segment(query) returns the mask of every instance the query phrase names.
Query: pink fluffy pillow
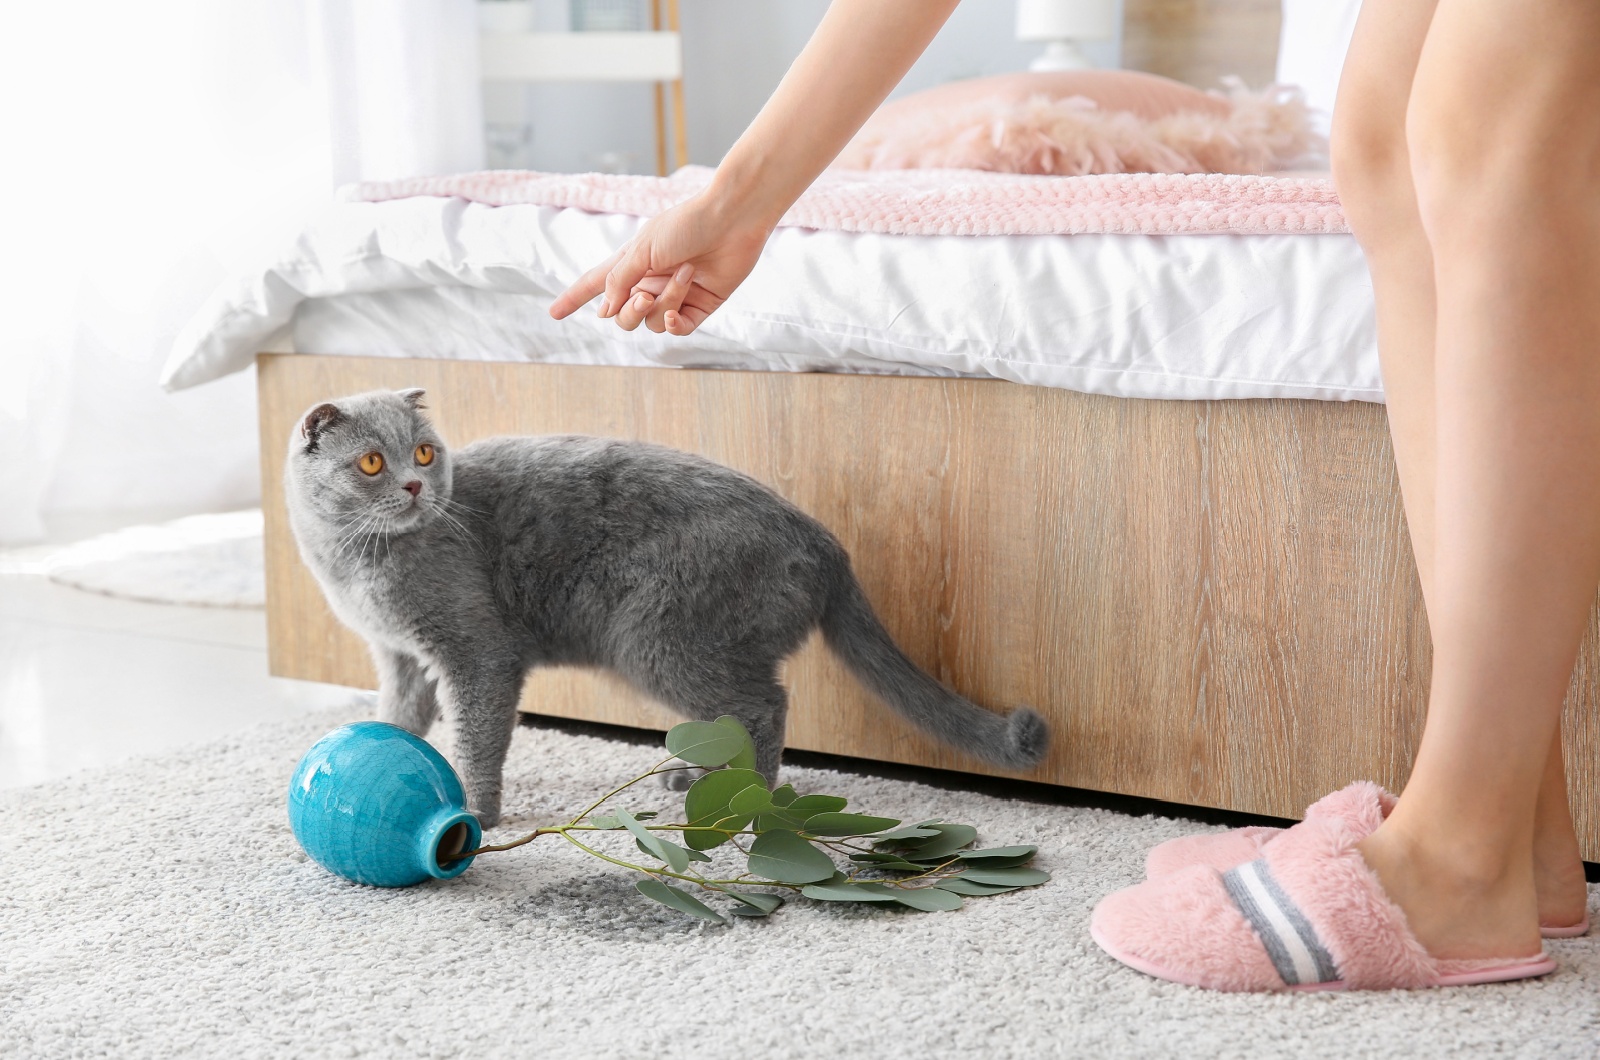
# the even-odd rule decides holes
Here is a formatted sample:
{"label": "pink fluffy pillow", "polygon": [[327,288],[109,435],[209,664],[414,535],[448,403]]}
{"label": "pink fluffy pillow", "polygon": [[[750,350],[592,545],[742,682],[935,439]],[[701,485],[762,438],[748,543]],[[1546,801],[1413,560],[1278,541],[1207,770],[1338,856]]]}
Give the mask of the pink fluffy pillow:
{"label": "pink fluffy pillow", "polygon": [[838,157],[835,167],[853,169],[955,168],[1034,174],[1073,175],[1132,172],[1215,173],[1261,173],[1307,164],[1323,145],[1310,127],[1308,110],[1298,91],[1275,86],[1252,93],[1235,80],[1228,83],[1228,94],[1209,93],[1163,77],[1130,71],[1068,71],[1012,74],[954,82],[882,106]]}

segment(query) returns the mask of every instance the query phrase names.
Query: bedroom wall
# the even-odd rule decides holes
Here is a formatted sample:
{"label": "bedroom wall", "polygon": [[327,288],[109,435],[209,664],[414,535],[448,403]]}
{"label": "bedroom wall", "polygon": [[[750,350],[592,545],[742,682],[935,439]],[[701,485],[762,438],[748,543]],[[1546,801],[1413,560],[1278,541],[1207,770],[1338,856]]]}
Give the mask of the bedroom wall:
{"label": "bedroom wall", "polygon": [[263,256],[277,254],[338,181],[479,168],[482,164],[480,97],[475,60],[477,17],[474,0],[149,0],[137,6],[111,0],[81,0],[74,4],[13,4],[0,37],[0,124],[11,164],[0,170],[0,199],[11,205],[0,278],[7,342],[0,345],[0,447],[8,458],[0,482],[0,547],[136,518],[247,506],[259,496],[254,384],[249,372],[178,394],[163,393],[156,382],[176,334],[216,287]]}
{"label": "bedroom wall", "polygon": [[[782,3],[751,3],[746,0],[681,0],[690,162],[714,165],[753,118],[811,34],[828,6],[826,0],[786,0]],[[518,94],[534,133],[520,165],[548,171],[581,171],[599,168],[605,154],[622,153],[620,172],[653,172],[655,152],[651,95],[649,85],[550,85],[529,85],[519,91],[489,93],[488,108],[514,106]],[[956,79],[1024,69],[1043,47],[1014,39],[1015,0],[965,0],[891,98]],[[566,0],[541,0],[539,29],[565,29]],[[1086,49],[1101,66],[1118,66],[1121,41],[1091,44]]]}

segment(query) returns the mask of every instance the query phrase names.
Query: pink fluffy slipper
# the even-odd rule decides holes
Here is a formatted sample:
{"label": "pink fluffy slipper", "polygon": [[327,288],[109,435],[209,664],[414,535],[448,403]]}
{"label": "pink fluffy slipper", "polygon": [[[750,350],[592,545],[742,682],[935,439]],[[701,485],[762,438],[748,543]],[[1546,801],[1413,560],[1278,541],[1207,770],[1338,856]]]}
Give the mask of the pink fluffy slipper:
{"label": "pink fluffy slipper", "polygon": [[[1164,876],[1193,865],[1204,865],[1223,873],[1260,857],[1265,845],[1283,832],[1282,827],[1250,826],[1223,832],[1182,837],[1164,842],[1151,849],[1146,858],[1146,874],[1149,879]],[[1590,921],[1586,915],[1578,924],[1563,926],[1541,925],[1542,936],[1549,939],[1569,939],[1583,936],[1589,931]],[[1307,818],[1322,813],[1335,813],[1348,806],[1348,800],[1340,799],[1341,792],[1324,798],[1307,810]],[[1378,787],[1380,813],[1386,818],[1395,805],[1396,797]]]}
{"label": "pink fluffy slipper", "polygon": [[1197,863],[1108,896],[1094,910],[1090,930],[1096,942],[1114,958],[1146,974],[1189,985],[1228,991],[1258,991],[1411,988],[1496,982],[1544,975],[1556,968],[1546,955],[1500,960],[1440,960],[1427,953],[1406,925],[1404,913],[1389,900],[1355,846],[1383,822],[1384,791],[1376,785],[1362,781],[1320,801],[1304,822],[1282,832],[1261,848],[1259,857],[1226,871]]}

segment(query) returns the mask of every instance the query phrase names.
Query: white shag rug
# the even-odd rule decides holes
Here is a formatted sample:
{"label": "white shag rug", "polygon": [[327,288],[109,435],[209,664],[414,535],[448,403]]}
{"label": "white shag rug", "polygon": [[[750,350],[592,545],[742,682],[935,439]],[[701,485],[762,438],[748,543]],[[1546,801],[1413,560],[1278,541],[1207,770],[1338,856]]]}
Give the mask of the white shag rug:
{"label": "white shag rug", "polygon": [[[283,808],[287,781],[301,753],[329,727],[366,714],[359,705],[104,771],[0,795],[0,1055],[24,1057],[573,1057],[751,1058],[846,1057],[1594,1057],[1600,1054],[1600,941],[1551,942],[1561,970],[1528,983],[1411,993],[1230,997],[1159,982],[1111,962],[1087,937],[1087,916],[1100,895],[1138,879],[1147,847],[1201,825],[1005,799],[867,776],[790,768],[797,787],[847,795],[864,812],[913,818],[942,816],[978,825],[984,843],[1036,842],[1052,883],[969,903],[961,912],[924,914],[793,902],[768,919],[710,926],[651,903],[633,891],[633,878],[551,840],[479,859],[461,878],[400,890],[371,889],[337,879],[306,859],[292,840]],[[567,815],[660,757],[657,747],[520,727],[509,761],[506,835]],[[669,794],[650,789],[631,804],[666,806]]]}
{"label": "white shag rug", "polygon": [[55,582],[92,592],[148,602],[234,608],[263,608],[265,603],[262,514],[258,509],[191,516],[160,524],[131,527],[76,543],[50,556],[43,564],[46,575]]}

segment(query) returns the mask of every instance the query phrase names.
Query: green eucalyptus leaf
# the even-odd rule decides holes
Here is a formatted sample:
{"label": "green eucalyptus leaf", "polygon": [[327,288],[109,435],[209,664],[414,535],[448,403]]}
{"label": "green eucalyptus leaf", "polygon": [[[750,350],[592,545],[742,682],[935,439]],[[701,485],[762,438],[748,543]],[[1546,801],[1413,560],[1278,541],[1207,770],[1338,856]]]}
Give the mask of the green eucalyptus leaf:
{"label": "green eucalyptus leaf", "polygon": [[959,851],[955,856],[965,861],[983,861],[986,867],[1002,867],[1000,863],[1011,865],[1021,864],[1033,857],[1038,848],[1033,845],[1015,845],[1003,847]]}
{"label": "green eucalyptus leaf", "polygon": [[910,841],[918,841],[935,837],[941,834],[934,829],[922,826],[909,826],[882,834],[876,837],[879,844],[887,846],[892,844],[905,845],[912,845]]}
{"label": "green eucalyptus leaf", "polygon": [[686,891],[668,884],[653,877],[637,881],[636,889],[645,896],[679,911],[710,921],[726,924],[726,919]]}
{"label": "green eucalyptus leaf", "polygon": [[763,778],[753,770],[729,768],[706,773],[691,786],[685,797],[685,812],[690,826],[700,826],[683,832],[683,841],[692,848],[709,851],[730,838],[722,832],[710,830],[710,826],[731,829],[742,829],[749,821],[749,815],[734,813],[729,804],[732,797],[750,786],[764,784]]}
{"label": "green eucalyptus leaf", "polygon": [[687,851],[677,845],[661,839],[645,828],[634,815],[630,814],[627,810],[620,809],[615,812],[617,817],[622,824],[635,838],[641,851],[662,861],[671,867],[674,872],[682,873],[687,869],[689,860]]}
{"label": "green eucalyptus leaf", "polygon": [[616,818],[622,826],[641,841],[654,839],[650,832],[641,825],[637,817],[625,809],[618,809],[616,813]]}
{"label": "green eucalyptus leaf", "polygon": [[808,817],[803,830],[807,833],[819,836],[855,836],[868,835],[879,832],[899,824],[899,820],[860,814],[833,812],[822,812]]}
{"label": "green eucalyptus leaf", "polygon": [[730,715],[723,715],[716,719],[715,723],[736,733],[742,742],[741,750],[726,763],[729,767],[740,769],[754,769],[756,764],[756,755],[754,743],[747,730],[738,719]]}
{"label": "green eucalyptus leaf", "polygon": [[975,841],[977,833],[975,828],[961,824],[939,823],[931,826],[940,833],[937,837],[914,841],[916,845],[904,853],[908,859],[919,861],[942,861],[950,858],[959,850]]}
{"label": "green eucalyptus leaf", "polygon": [[954,855],[959,859],[957,863],[958,867],[988,868],[993,869],[1000,868],[1017,867],[1025,865],[1033,860],[1033,854],[1019,856],[1008,858],[986,858],[969,860],[961,857],[961,851]]}
{"label": "green eucalyptus leaf", "polygon": [[685,795],[685,811],[692,823],[705,823],[697,820],[715,811],[727,809],[732,798],[747,788],[753,786],[764,788],[764,780],[760,773],[747,769],[726,768],[709,772],[696,780]]}
{"label": "green eucalyptus leaf", "polygon": [[830,879],[835,875],[837,868],[830,857],[794,832],[780,830],[765,833],[757,837],[751,847],[748,862],[749,871],[758,876],[784,883],[797,884],[808,884]]}
{"label": "green eucalyptus leaf", "polygon": [[894,899],[904,905],[920,911],[944,911],[960,909],[964,903],[962,896],[952,891],[931,887],[912,889],[906,888],[894,889]]}
{"label": "green eucalyptus leaf", "polygon": [[799,831],[804,827],[806,815],[798,815],[789,813],[786,809],[776,809],[771,812],[761,815],[755,819],[753,826],[757,832],[763,832],[777,830]]}
{"label": "green eucalyptus leaf", "polygon": [[731,909],[734,914],[744,916],[766,916],[778,908],[785,902],[781,896],[760,892],[742,892],[727,890],[726,894],[740,904]]}
{"label": "green eucalyptus leaf", "polygon": [[772,798],[762,783],[750,785],[735,794],[729,801],[728,806],[732,812],[750,817],[769,812],[775,808]]}
{"label": "green eucalyptus leaf", "polygon": [[641,852],[654,857],[666,863],[673,872],[682,873],[686,871],[691,859],[691,852],[676,844],[656,836],[650,836],[648,846],[646,841],[636,839],[636,844]]}
{"label": "green eucalyptus leaf", "polygon": [[1031,886],[1045,883],[1051,878],[1048,872],[1036,868],[1018,867],[989,868],[978,866],[962,868],[957,877],[979,883],[1017,887]]}
{"label": "green eucalyptus leaf", "polygon": [[587,823],[592,826],[599,829],[612,830],[621,829],[623,826],[616,816],[603,815],[586,819]]}
{"label": "green eucalyptus leaf", "polygon": [[882,853],[859,853],[850,855],[850,861],[867,867],[884,871],[912,872],[919,873],[927,871],[926,866],[910,862],[897,855]]}
{"label": "green eucalyptus leaf", "polygon": [[639,811],[632,816],[638,821],[645,821],[653,819],[659,816],[658,811]]}
{"label": "green eucalyptus leaf", "polygon": [[775,806],[785,807],[792,803],[797,796],[792,785],[784,784],[772,792],[772,801]]}
{"label": "green eucalyptus leaf", "polygon": [[726,726],[711,722],[690,721],[678,724],[668,731],[665,743],[668,751],[683,761],[707,768],[716,768],[726,765],[741,752],[749,738],[747,734],[742,735]]}
{"label": "green eucalyptus leaf", "polygon": [[806,816],[824,812],[836,812],[844,810],[848,800],[842,797],[819,794],[808,794],[796,798],[783,809],[791,813]]}
{"label": "green eucalyptus leaf", "polygon": [[967,896],[984,896],[1003,893],[1016,889],[1016,886],[1001,886],[978,883],[959,876],[940,880],[933,886]]}
{"label": "green eucalyptus leaf", "polygon": [[895,902],[899,898],[895,891],[879,884],[865,883],[824,882],[809,885],[801,889],[802,896],[823,901],[852,902]]}

